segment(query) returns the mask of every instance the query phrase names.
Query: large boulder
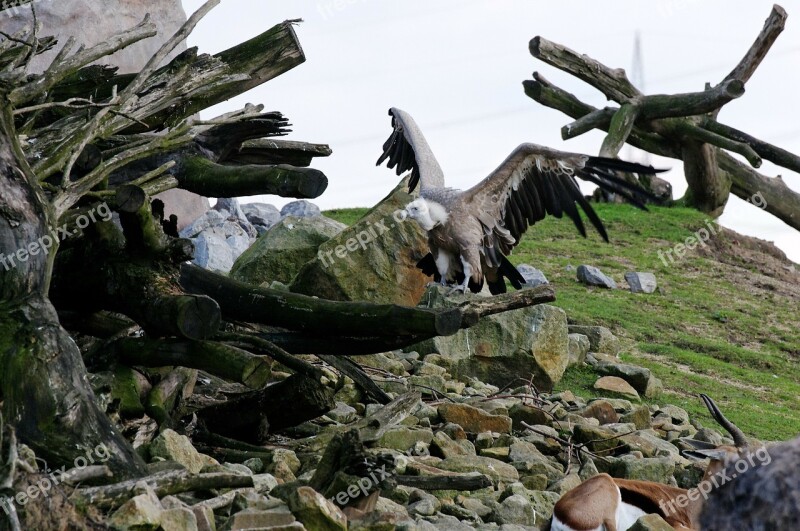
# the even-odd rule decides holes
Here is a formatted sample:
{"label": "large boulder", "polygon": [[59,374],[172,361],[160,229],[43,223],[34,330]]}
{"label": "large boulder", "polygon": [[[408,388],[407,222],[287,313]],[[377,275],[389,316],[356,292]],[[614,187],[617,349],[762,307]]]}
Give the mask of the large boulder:
{"label": "large boulder", "polygon": [[422,274],[416,267],[416,263],[429,252],[427,240],[423,232],[416,222],[405,218],[404,206],[415,198],[407,192],[408,179],[404,179],[392,192],[355,224],[320,246],[317,257],[304,266],[290,286],[291,291],[333,300],[364,300],[380,303],[393,303],[414,306],[425,290],[425,286],[431,279]]}
{"label": "large boulder", "polygon": [[308,261],[314,258],[320,245],[334,237],[347,227],[344,224],[318,215],[317,217],[286,217],[258,238],[255,243],[238,258],[231,269],[230,278],[256,285],[277,281],[288,284]]}
{"label": "large boulder", "polygon": [[[44,2],[37,1],[35,5],[37,22],[43,26],[40,35],[52,35],[58,39],[59,45],[50,50],[35,57],[31,62],[31,72],[40,72],[49,66],[57,53],[72,35],[76,41],[75,49],[81,46],[89,47],[108,41],[110,37],[136,26],[149,12],[151,23],[155,24],[158,33],[153,37],[145,39],[103,58],[99,62],[119,67],[119,73],[137,73],[164,43],[176,33],[186,20],[186,14],[180,0],[60,0]],[[185,190],[173,189],[156,196],[165,203],[165,216],[177,215],[179,231],[203,214],[209,207],[208,199]],[[0,30],[8,34],[13,34],[23,27],[32,23],[31,6],[6,9],[0,19]],[[166,61],[186,50],[186,43],[180,43]]]}
{"label": "large boulder", "polygon": [[[437,353],[452,360],[451,374],[460,379],[476,378],[483,382],[503,387],[522,378],[526,379],[533,376],[533,382],[540,391],[550,391],[563,376],[569,361],[567,316],[564,311],[554,306],[540,305],[481,318],[479,324],[450,336],[434,338],[409,347],[423,355]],[[446,288],[431,286],[423,297],[421,305],[430,308],[454,307],[477,295],[445,295]]]}

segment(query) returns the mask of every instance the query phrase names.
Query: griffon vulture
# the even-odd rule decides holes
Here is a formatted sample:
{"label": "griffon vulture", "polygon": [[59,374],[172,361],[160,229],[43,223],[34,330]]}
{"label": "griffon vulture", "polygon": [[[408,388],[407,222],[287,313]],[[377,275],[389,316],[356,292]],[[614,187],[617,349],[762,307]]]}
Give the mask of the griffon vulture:
{"label": "griffon vulture", "polygon": [[427,233],[431,253],[419,262],[418,267],[444,285],[450,282],[457,283],[455,289],[465,292],[468,287],[474,292],[481,291],[485,277],[492,295],[506,292],[504,277],[517,289],[526,281],[506,257],[519,242],[524,232],[547,214],[560,218],[565,214],[572,220],[580,233],[586,238],[586,230],[578,210],[579,206],[602,237],[608,242],[608,236],[602,222],[580,191],[576,177],[599,185],[602,189],[620,195],[638,207],[644,209],[644,202],[653,197],[642,189],[614,175],[615,170],[650,175],[663,170],[619,160],[558,151],[530,143],[522,144],[489,176],[468,190],[463,191],[445,187],[443,172],[419,128],[409,114],[393,107],[389,112],[394,130],[385,144],[377,165],[388,159],[388,168],[396,168],[397,176],[410,169],[409,194],[420,184],[420,197],[407,205],[406,211]]}

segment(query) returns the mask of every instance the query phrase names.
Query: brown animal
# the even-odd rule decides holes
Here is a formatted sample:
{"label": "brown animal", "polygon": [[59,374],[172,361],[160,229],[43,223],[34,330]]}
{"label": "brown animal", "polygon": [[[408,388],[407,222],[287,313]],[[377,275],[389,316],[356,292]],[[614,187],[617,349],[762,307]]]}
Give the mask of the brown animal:
{"label": "brown animal", "polygon": [[[551,527],[551,531],[623,531],[631,527],[638,518],[646,514],[658,514],[678,531],[695,531],[701,529],[699,523],[704,501],[711,491],[727,482],[731,478],[723,474],[726,465],[732,462],[745,462],[748,469],[756,466],[756,456],[761,464],[765,464],[760,455],[768,455],[763,447],[753,453],[744,433],[723,415],[710,397],[700,394],[712,417],[732,436],[735,446],[714,446],[690,439],[682,439],[695,449],[683,454],[695,458],[710,458],[710,462],[697,489],[688,490],[653,482],[613,478],[607,474],[598,474],[565,494],[555,506]],[[739,529],[739,527],[723,527],[717,529]]]}

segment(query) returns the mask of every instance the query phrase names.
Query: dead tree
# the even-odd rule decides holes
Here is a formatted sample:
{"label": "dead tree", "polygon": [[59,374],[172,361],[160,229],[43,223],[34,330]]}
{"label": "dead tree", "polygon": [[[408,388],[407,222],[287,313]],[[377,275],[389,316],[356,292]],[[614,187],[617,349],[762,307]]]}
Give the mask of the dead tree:
{"label": "dead tree", "polygon": [[[601,156],[616,156],[625,142],[654,154],[683,160],[689,189],[682,202],[716,217],[721,215],[731,192],[743,199],[748,199],[760,192],[764,198],[765,210],[796,229],[800,229],[800,194],[789,189],[780,177],[768,177],[756,171],[764,159],[791,170],[800,172],[800,157],[718,121],[717,116],[724,105],[744,94],[746,85],[784,28],[787,15],[784,9],[775,5],[761,33],[738,65],[720,83],[695,93],[664,95],[645,95],[627,79],[625,70],[610,68],[590,57],[538,36],[530,41],[530,52],[535,57],[590,84],[619,105],[598,109],[581,101],[577,97],[549,82],[536,71],[533,80],[523,81],[526,94],[539,103],[567,114],[575,121],[561,129],[565,141],[597,128],[608,133],[602,145]],[[742,155],[748,164],[733,157],[731,153]]]}
{"label": "dead tree", "polygon": [[[99,408],[88,385],[85,368],[75,342],[62,327],[49,297],[67,299],[76,285],[91,288],[76,299],[87,308],[119,310],[135,320],[154,337],[173,336],[195,339],[213,335],[219,327],[221,311],[213,299],[184,294],[177,283],[177,265],[192,252],[187,242],[167,238],[153,220],[148,196],[177,186],[231,188],[237,192],[317,196],[327,184],[321,172],[270,163],[270,153],[282,152],[281,146],[255,146],[258,161],[240,174],[225,164],[247,141],[285,133],[286,122],[280,115],[252,107],[207,123],[186,120],[198,111],[239,94],[302,63],[305,59],[290,22],[280,24],[251,40],[212,57],[190,49],[163,67],[159,64],[219,0],[206,2],[137,75],[118,76],[113,68],[88,65],[124,47],[155,34],[148,17],[135,27],[92,48],[76,49],[73,39],[64,42],[51,66],[41,75],[27,75],[24,69],[31,58],[55,45],[53,38],[38,36],[36,27],[0,41],[0,90],[3,96],[0,108],[0,248],[3,254],[0,270],[0,396],[4,417],[16,427],[18,437],[53,465],[71,463],[83,448],[105,444],[113,454],[108,464],[119,477],[138,476],[145,470],[142,461]],[[104,203],[121,213],[123,232],[106,220],[74,228],[74,222]],[[126,191],[109,181],[132,185]]]}

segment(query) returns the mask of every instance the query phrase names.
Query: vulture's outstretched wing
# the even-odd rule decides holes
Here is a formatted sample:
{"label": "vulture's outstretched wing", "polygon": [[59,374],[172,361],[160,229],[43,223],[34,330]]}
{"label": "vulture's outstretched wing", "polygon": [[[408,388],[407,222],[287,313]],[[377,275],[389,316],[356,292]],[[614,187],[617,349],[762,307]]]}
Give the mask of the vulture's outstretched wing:
{"label": "vulture's outstretched wing", "polygon": [[557,151],[533,144],[522,144],[488,177],[464,193],[459,199],[470,213],[479,219],[484,229],[484,251],[492,254],[497,247],[506,255],[516,245],[527,228],[549,214],[559,218],[566,214],[585,238],[586,232],[578,207],[580,207],[603,238],[608,242],[608,236],[602,222],[580,191],[576,177],[595,183],[605,190],[622,196],[638,207],[644,209],[644,201],[656,199],[644,190],[615,176],[615,170],[645,174],[653,174],[661,171],[648,166],[618,160]]}
{"label": "vulture's outstretched wing", "polygon": [[421,180],[421,189],[432,188],[440,188],[444,186],[444,178],[443,173],[424,136],[413,119],[408,113],[396,108],[390,108],[389,113],[392,119],[393,132],[384,144],[383,153],[376,163],[380,166],[388,157],[388,168],[396,168],[397,176],[410,169],[412,173],[409,185],[409,192],[412,192]]}

